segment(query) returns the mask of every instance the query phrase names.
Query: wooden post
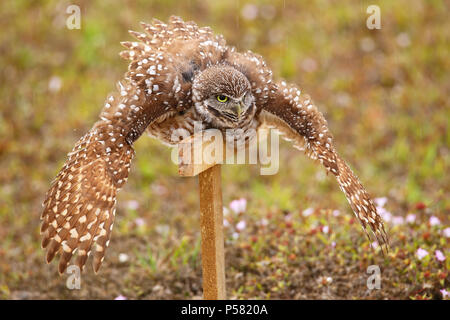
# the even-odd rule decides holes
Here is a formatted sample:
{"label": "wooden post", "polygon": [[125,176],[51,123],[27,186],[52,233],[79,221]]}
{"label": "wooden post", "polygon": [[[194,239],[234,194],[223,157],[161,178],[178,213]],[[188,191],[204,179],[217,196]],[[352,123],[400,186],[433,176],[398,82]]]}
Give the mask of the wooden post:
{"label": "wooden post", "polygon": [[[202,135],[200,134],[182,141],[179,146],[179,174],[182,176],[199,176],[200,213],[202,260],[203,284],[203,295],[204,299],[209,300],[226,299],[225,276],[224,248],[223,227],[223,212],[221,182],[221,164],[224,159],[218,159],[208,163],[194,163],[194,153],[198,152],[202,153],[206,144],[207,146],[211,142],[199,143],[197,139],[201,139]],[[186,159],[186,152],[190,154]]]}
{"label": "wooden post", "polygon": [[204,171],[199,174],[200,212],[200,217],[202,245],[202,261],[203,281],[204,299],[211,300],[226,299],[225,282],[224,242],[223,233],[223,213],[221,183],[221,165],[219,164]]}
{"label": "wooden post", "polygon": [[[203,295],[206,300],[226,299],[225,276],[224,248],[223,227],[223,212],[221,182],[221,164],[226,163],[227,158],[233,156],[236,149],[227,149],[227,146],[222,145],[223,140],[216,146],[214,156],[206,155],[203,152],[207,150],[211,150],[211,144],[219,142],[208,138],[204,139],[206,130],[184,140],[178,145],[179,149],[179,174],[182,176],[199,176],[200,216],[202,251]],[[258,133],[258,141],[267,139],[267,135],[261,135],[264,131],[259,130]],[[216,152],[221,149],[223,152]]]}

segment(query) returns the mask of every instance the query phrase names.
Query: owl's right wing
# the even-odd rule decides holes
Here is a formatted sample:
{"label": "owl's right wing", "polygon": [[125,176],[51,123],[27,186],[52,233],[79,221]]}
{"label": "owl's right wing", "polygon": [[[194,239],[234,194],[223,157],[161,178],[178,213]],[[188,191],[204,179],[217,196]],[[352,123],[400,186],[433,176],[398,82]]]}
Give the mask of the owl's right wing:
{"label": "owl's right wing", "polygon": [[110,236],[114,221],[116,198],[117,193],[127,180],[131,162],[134,155],[132,144],[144,131],[150,123],[167,112],[165,106],[158,100],[149,99],[144,91],[125,80],[125,84],[119,83],[119,94],[111,95],[106,102],[100,117],[91,130],[78,141],[72,151],[68,154],[68,158],[47,192],[43,205],[41,232],[43,238],[42,247],[47,249],[46,261],[50,262],[58,252],[60,253],[59,272],[63,273],[75,252],[78,251],[76,264],[82,269],[95,243],[93,266],[96,273],[104,258],[105,250],[109,243]]}
{"label": "owl's right wing", "polygon": [[[75,252],[78,254],[76,263],[82,270],[95,243],[93,266],[96,273],[102,263],[113,225],[117,192],[126,182],[134,152],[132,145],[152,122],[158,119],[165,119],[190,106],[189,95],[190,84],[189,79],[190,74],[183,74],[184,61],[190,57],[189,45],[184,44],[185,51],[174,50],[172,42],[184,41],[187,34],[204,40],[214,37],[208,28],[199,28],[193,24],[185,23],[176,17],[172,17],[169,26],[157,20],[152,24],[142,24],[147,33],[130,32],[140,41],[121,43],[129,50],[121,52],[121,56],[130,61],[128,71],[123,82],[118,84],[118,93],[109,97],[100,115],[100,119],[87,134],[80,139],[70,153],[63,167],[51,185],[43,204],[44,208],[41,218],[42,247],[47,249],[46,259],[49,263],[59,251],[60,257],[58,271],[63,273]],[[179,52],[185,52],[180,57]],[[192,48],[198,43],[193,43]]]}
{"label": "owl's right wing", "polygon": [[222,36],[213,34],[210,28],[206,27],[199,28],[194,22],[185,22],[178,17],[172,16],[167,24],[154,19],[152,24],[141,23],[146,33],[129,31],[138,41],[121,43],[127,50],[120,53],[121,57],[130,61],[129,67],[123,83],[119,83],[119,93],[115,96],[110,97],[106,103],[99,120],[87,134],[78,141],[63,167],[53,182],[44,202],[41,231],[43,237],[42,246],[48,250],[46,258],[49,263],[60,251],[59,273],[64,272],[74,253],[78,249],[77,266],[83,267],[94,243],[96,243],[93,265],[96,272],[99,268],[108,245],[115,214],[116,195],[127,179],[131,161],[134,154],[132,144],[154,120],[163,120],[187,109],[192,106],[191,91],[192,80],[194,73],[220,61],[229,49]]}
{"label": "owl's right wing", "polygon": [[299,89],[292,85],[282,82],[272,86],[270,91],[269,98],[259,115],[259,121],[265,125],[279,130],[287,140],[292,141],[295,147],[306,152],[309,157],[318,161],[332,174],[336,177],[340,188],[344,193],[356,217],[360,222],[368,237],[367,226],[371,229],[382,249],[388,247],[388,239],[381,216],[379,215],[371,198],[354,173],[337,152],[333,143],[333,138],[326,121],[322,114],[307,95],[301,93]]}

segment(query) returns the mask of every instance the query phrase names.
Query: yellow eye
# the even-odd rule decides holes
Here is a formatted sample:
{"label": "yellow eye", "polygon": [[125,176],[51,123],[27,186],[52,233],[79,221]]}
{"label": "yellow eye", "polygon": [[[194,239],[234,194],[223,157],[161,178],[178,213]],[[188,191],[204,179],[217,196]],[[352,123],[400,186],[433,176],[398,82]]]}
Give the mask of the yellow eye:
{"label": "yellow eye", "polygon": [[216,97],[219,102],[224,103],[228,101],[228,97],[224,95],[219,95]]}

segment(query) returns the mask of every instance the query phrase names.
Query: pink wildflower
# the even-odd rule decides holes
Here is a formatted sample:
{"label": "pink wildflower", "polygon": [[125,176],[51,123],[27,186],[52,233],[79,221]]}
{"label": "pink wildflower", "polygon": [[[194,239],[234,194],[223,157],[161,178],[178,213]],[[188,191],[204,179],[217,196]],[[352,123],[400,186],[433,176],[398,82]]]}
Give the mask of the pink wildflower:
{"label": "pink wildflower", "polygon": [[428,251],[425,250],[421,248],[419,248],[416,252],[417,257],[420,261],[421,260],[429,254]]}
{"label": "pink wildflower", "polygon": [[244,198],[240,198],[242,199],[234,200],[232,201],[229,206],[236,214],[242,213],[246,211],[247,200]]}
{"label": "pink wildflower", "polygon": [[445,261],[446,258],[445,257],[442,251],[438,250],[435,251],[435,256],[437,260],[441,262],[444,261]]}
{"label": "pink wildflower", "polygon": [[246,228],[246,224],[245,220],[241,220],[241,221],[237,223],[236,228],[239,231],[241,231],[245,229]]}

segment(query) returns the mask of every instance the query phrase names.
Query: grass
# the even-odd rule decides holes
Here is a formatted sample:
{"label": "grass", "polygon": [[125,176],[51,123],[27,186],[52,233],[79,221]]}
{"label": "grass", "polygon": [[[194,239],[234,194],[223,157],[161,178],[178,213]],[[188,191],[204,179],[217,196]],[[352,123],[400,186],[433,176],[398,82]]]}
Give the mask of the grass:
{"label": "grass", "polygon": [[[169,161],[171,150],[156,141],[144,136],[134,145],[137,153],[128,184],[119,195],[117,220],[105,261],[97,276],[87,267],[82,277],[81,290],[68,290],[64,284],[68,275],[58,276],[56,264],[46,265],[39,235],[39,217],[45,192],[74,144],[94,123],[105,98],[126,70],[126,65],[118,56],[120,41],[129,40],[128,29],[139,29],[138,21],[150,21],[153,16],[165,21],[172,14],[210,26],[240,50],[252,50],[263,55],[277,77],[297,84],[312,97],[327,119],[339,150],[374,197],[387,199],[384,209],[392,245],[390,253],[384,258],[377,249],[371,249],[336,183],[316,165],[286,143],[281,144],[279,174],[261,177],[257,166],[223,166],[224,205],[239,197],[247,200],[246,211],[239,214],[228,208],[226,235],[227,295],[236,299],[443,299],[442,290],[450,291],[449,272],[448,218],[450,210],[449,104],[450,78],[448,4],[444,1],[376,1],[381,9],[382,30],[369,30],[365,27],[367,0],[359,3],[327,1],[310,2],[284,1],[128,1],[124,2],[79,1],[83,22],[80,30],[68,30],[65,25],[67,1],[1,1],[0,8],[0,67],[0,276],[0,299],[52,298],[71,299],[111,299],[119,295],[132,299],[188,299],[201,297],[201,266],[197,184],[195,178],[178,178],[176,166]],[[368,291],[366,284],[370,264],[381,268],[381,289]],[[428,251],[428,255],[419,260],[418,248]],[[244,219],[246,228],[237,232],[236,225]],[[439,249],[446,259],[440,262],[434,254]],[[415,215],[415,222],[406,222],[407,215]]]}

